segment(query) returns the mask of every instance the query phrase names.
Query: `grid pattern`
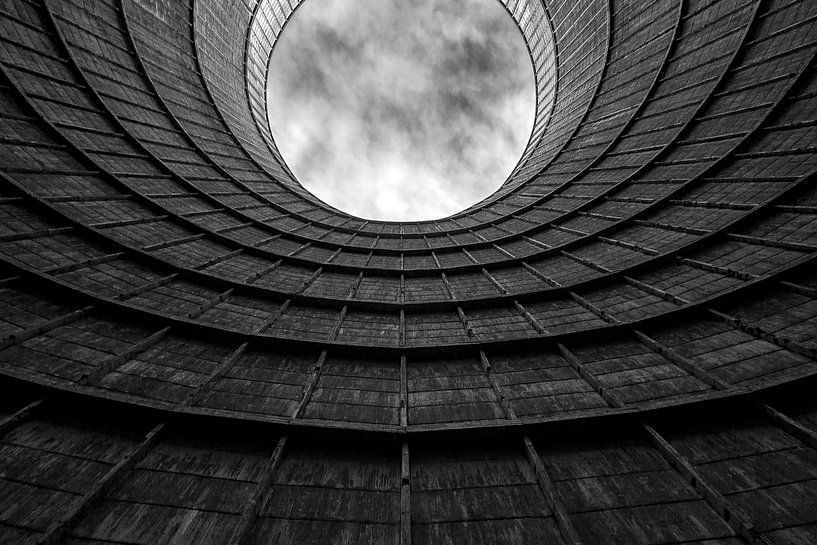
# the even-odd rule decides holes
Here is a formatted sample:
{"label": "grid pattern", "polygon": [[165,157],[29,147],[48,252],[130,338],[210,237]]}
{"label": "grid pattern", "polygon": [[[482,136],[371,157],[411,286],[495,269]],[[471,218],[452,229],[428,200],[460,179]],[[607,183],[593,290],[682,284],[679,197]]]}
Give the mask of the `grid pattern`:
{"label": "grid pattern", "polygon": [[9,0],[0,7],[0,481],[0,540],[4,543],[465,543],[668,544],[813,543],[817,538],[817,409],[811,400],[817,361],[816,315],[817,176],[817,4],[808,0],[604,0],[507,2],[537,67],[538,118],[527,152],[501,190],[472,208],[436,222],[370,222],[332,210],[300,187],[275,152],[257,92],[276,38],[298,3],[194,0]]}

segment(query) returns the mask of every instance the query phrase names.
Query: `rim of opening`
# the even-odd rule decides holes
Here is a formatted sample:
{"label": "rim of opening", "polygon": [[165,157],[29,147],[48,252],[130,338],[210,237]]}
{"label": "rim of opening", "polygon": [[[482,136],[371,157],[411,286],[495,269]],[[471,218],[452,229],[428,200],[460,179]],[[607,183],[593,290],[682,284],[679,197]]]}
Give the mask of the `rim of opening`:
{"label": "rim of opening", "polygon": [[533,71],[536,97],[535,115],[527,142],[510,174],[493,192],[476,203],[444,217],[428,220],[372,220],[355,215],[325,202],[303,186],[288,166],[275,141],[269,120],[267,85],[272,55],[281,35],[295,13],[308,0],[293,0],[294,6],[286,0],[257,0],[246,35],[244,57],[245,92],[251,114],[258,129],[271,151],[293,180],[319,202],[350,217],[366,221],[396,224],[415,223],[419,224],[440,221],[455,217],[479,206],[494,196],[510,183],[523,175],[522,169],[536,150],[549,123],[555,104],[558,76],[557,50],[551,18],[544,0],[496,0],[511,18],[523,39]]}

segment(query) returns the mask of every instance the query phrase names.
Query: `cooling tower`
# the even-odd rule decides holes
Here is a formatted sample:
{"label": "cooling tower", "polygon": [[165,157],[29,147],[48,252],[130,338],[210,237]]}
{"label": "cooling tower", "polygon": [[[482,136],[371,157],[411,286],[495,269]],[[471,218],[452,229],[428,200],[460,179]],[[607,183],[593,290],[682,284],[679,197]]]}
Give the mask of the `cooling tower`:
{"label": "cooling tower", "polygon": [[361,219],[326,205],[302,187],[280,155],[267,117],[265,92],[270,54],[299,0],[1,0],[0,16],[0,542],[7,544],[323,544],[808,545],[817,542],[817,264],[817,3],[813,0],[501,0],[526,41],[536,84],[536,112],[530,139],[513,173],[493,195],[460,213],[436,221],[388,222]]}

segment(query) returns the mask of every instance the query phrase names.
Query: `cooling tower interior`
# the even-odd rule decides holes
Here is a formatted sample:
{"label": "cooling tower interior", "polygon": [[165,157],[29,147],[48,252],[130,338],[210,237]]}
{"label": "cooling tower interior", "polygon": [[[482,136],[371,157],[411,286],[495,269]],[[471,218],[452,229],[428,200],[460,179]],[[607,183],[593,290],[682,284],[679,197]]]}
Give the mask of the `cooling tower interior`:
{"label": "cooling tower interior", "polygon": [[327,205],[301,186],[279,153],[267,115],[265,90],[273,48],[299,0],[1,0],[0,5],[0,542],[6,544],[135,545],[182,544],[609,545],[809,545],[817,543],[817,126],[817,3],[813,0],[501,0],[528,45],[537,106],[530,138],[512,174],[491,197],[452,216],[433,221],[389,222],[362,219]]}

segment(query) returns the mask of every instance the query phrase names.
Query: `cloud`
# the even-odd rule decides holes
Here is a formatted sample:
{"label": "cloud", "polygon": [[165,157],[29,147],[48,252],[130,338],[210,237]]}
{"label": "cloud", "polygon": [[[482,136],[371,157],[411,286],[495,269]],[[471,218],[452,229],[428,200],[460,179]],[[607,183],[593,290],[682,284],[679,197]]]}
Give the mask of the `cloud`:
{"label": "cloud", "polygon": [[369,219],[402,220],[435,219],[460,211],[490,194],[506,179],[520,157],[529,136],[535,110],[535,92],[532,69],[524,41],[503,6],[492,0],[309,0],[296,12],[272,54],[268,87],[270,121],[276,142],[289,167],[305,187],[328,203],[347,212]]}

